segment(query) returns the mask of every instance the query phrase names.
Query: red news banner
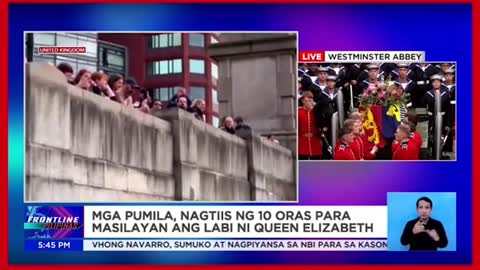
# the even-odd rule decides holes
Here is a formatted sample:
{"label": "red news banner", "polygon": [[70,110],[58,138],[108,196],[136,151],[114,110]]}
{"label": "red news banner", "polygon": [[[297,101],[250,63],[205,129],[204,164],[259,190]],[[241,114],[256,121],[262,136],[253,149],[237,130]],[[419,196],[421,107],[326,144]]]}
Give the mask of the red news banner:
{"label": "red news banner", "polygon": [[311,51],[305,51],[299,53],[299,62],[325,62],[325,57],[324,59],[325,53],[325,51],[317,51],[319,52]]}
{"label": "red news banner", "polygon": [[303,51],[299,53],[299,62],[310,63],[332,62],[343,63],[356,62],[354,63],[365,62],[425,62],[425,51]]}

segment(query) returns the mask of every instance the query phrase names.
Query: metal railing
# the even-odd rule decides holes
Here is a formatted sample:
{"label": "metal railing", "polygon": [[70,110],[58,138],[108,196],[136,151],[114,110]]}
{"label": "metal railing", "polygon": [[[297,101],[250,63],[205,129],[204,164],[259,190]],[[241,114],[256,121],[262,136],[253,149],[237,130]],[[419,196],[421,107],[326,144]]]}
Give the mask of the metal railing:
{"label": "metal railing", "polygon": [[337,93],[337,104],[338,118],[338,122],[341,129],[343,126],[344,121],[345,117],[344,104],[344,99],[342,89],[342,87],[340,87]]}
{"label": "metal railing", "polygon": [[349,85],[350,101],[350,112],[353,112],[354,110],[354,101],[353,103],[354,98],[353,91],[353,87],[351,83],[347,84]]}
{"label": "metal railing", "polygon": [[436,161],[441,159],[442,141],[442,127],[443,121],[441,103],[441,96],[440,91],[434,91],[435,94],[434,99],[435,97],[434,119],[435,126],[434,127],[434,144],[433,144],[435,156]]}
{"label": "metal railing", "polygon": [[332,115],[331,122],[331,139],[332,145],[330,146],[334,149],[335,149],[338,133],[339,114],[340,113],[336,112]]}

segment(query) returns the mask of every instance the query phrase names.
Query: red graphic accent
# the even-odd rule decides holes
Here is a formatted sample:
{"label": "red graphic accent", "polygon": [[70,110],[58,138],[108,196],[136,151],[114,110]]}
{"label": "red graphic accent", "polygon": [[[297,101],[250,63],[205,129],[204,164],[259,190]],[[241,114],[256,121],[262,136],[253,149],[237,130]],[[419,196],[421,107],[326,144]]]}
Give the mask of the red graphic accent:
{"label": "red graphic accent", "polygon": [[304,51],[299,53],[299,62],[324,62],[325,60],[325,51]]}

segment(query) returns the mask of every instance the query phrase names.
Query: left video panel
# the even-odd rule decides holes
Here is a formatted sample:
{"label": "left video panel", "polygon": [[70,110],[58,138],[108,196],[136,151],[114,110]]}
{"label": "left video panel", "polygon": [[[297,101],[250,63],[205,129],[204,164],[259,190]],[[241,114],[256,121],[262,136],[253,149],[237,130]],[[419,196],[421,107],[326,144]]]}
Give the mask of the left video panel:
{"label": "left video panel", "polygon": [[297,32],[252,33],[158,32],[125,33],[71,32],[25,32],[25,174],[24,197],[26,202],[152,202],[157,201],[298,202],[296,81],[297,73]]}

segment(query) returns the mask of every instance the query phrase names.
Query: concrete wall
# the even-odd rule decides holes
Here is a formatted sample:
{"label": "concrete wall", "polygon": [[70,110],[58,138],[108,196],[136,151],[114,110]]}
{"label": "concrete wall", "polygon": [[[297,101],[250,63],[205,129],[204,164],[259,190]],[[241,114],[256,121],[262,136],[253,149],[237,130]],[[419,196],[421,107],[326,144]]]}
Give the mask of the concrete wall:
{"label": "concrete wall", "polygon": [[296,198],[296,181],[297,177],[296,172],[296,162],[295,157],[291,151],[280,145],[262,137],[257,136],[248,141],[248,146],[249,178],[252,185],[252,200],[263,201],[278,201],[291,200],[291,198]]}
{"label": "concrete wall", "polygon": [[171,124],[153,116],[139,112],[67,84],[62,74],[52,67],[45,65],[31,64],[27,66],[26,97],[26,200],[38,201],[139,201],[174,200],[175,184],[172,153],[173,149]]}
{"label": "concrete wall", "polygon": [[218,93],[220,117],[229,116],[242,116],[247,124],[251,126],[255,132],[261,135],[274,134],[282,144],[296,153],[296,83],[297,37],[295,33],[256,34],[252,33],[236,34],[221,34],[219,43],[211,45],[209,49],[210,56],[218,61],[219,67],[219,73],[218,88],[222,90]]}
{"label": "concrete wall", "polygon": [[177,199],[198,200],[210,201],[215,200],[239,200],[244,201],[251,200],[250,189],[250,184],[248,180],[247,149],[245,141],[195,119],[191,114],[182,110],[172,109],[166,112],[157,113],[157,116],[166,120],[172,124],[172,134],[174,138],[174,160],[175,174],[177,181]]}
{"label": "concrete wall", "polygon": [[137,111],[67,84],[62,74],[52,66],[30,63],[27,67],[26,94],[26,200],[64,202],[88,201],[117,202],[175,200],[214,201],[283,200],[296,200],[296,161],[291,151],[279,145],[257,137],[250,141],[245,141],[195,119],[189,113],[176,109],[151,115]]}

